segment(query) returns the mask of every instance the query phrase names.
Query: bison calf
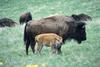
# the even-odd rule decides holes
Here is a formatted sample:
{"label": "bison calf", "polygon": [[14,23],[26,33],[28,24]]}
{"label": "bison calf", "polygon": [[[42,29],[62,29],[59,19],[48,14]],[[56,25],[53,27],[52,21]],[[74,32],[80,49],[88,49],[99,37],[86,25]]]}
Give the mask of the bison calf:
{"label": "bison calf", "polygon": [[36,53],[40,53],[43,46],[51,47],[52,54],[53,53],[58,54],[59,52],[58,53],[58,48],[61,46],[62,42],[62,37],[58,36],[57,34],[51,33],[45,33],[43,34],[37,35],[35,38],[36,43],[35,50]]}

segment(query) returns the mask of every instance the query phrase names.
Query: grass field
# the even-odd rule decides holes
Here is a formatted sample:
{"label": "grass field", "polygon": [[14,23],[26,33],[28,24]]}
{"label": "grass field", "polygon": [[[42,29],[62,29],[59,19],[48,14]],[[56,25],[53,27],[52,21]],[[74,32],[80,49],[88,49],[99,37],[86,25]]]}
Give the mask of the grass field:
{"label": "grass field", "polygon": [[66,41],[66,42],[62,47],[62,54],[60,55],[53,55],[49,54],[50,50],[49,48],[44,48],[42,53],[41,55],[33,54],[30,48],[29,53],[28,57],[25,53],[25,47],[23,41],[23,35],[24,25],[19,25],[15,27],[11,28],[6,27],[4,28],[0,28],[0,67],[26,67],[27,63],[28,65],[33,64],[37,64],[38,66],[39,67],[44,67],[41,65],[45,63],[46,67],[100,67],[100,0],[0,0],[0,18],[7,17],[12,19],[18,23],[19,23],[19,17],[21,13],[26,12],[28,11],[32,13],[33,19],[39,19],[50,15],[57,14],[62,14],[70,16],[68,15],[83,13],[87,14],[91,16],[93,20],[92,21],[88,21],[86,27],[87,36],[87,40],[81,43],[82,44],[77,44],[77,42],[73,41]]}

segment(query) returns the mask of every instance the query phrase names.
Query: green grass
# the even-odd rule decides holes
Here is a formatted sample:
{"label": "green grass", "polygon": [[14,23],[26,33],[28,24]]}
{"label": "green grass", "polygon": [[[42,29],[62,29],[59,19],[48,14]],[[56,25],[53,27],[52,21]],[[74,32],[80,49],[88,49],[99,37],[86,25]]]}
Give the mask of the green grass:
{"label": "green grass", "polygon": [[44,48],[42,53],[41,55],[33,54],[30,48],[29,53],[28,57],[25,53],[25,46],[23,42],[23,35],[24,25],[21,26],[19,25],[15,27],[11,28],[6,27],[4,28],[0,28],[0,67],[26,67],[26,64],[37,64],[40,66],[38,67],[42,67],[42,64],[46,64],[47,67],[100,67],[100,21],[100,5],[99,7],[100,1],[98,0],[0,0],[0,18],[7,17],[12,19],[18,23],[19,23],[19,17],[21,13],[29,11],[32,13],[33,19],[39,19],[50,15],[57,14],[62,14],[67,15],[83,13],[90,15],[94,19],[91,21],[87,22],[86,30],[87,34],[87,40],[83,42],[80,44],[78,44],[74,41],[73,40],[69,42],[70,41],[66,41],[66,42],[62,47],[62,54],[60,55],[52,55],[48,52],[50,52],[50,49],[48,48]]}

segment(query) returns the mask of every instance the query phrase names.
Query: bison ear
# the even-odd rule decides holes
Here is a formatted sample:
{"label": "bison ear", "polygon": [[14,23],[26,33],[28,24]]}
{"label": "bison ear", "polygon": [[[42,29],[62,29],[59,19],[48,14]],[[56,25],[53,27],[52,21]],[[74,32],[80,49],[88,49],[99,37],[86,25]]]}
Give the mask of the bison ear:
{"label": "bison ear", "polygon": [[79,19],[78,15],[74,14],[72,16],[75,20],[79,20]]}
{"label": "bison ear", "polygon": [[92,18],[91,17],[87,15],[82,13],[82,14],[77,15],[73,14],[72,17],[77,21],[83,21],[92,20]]}

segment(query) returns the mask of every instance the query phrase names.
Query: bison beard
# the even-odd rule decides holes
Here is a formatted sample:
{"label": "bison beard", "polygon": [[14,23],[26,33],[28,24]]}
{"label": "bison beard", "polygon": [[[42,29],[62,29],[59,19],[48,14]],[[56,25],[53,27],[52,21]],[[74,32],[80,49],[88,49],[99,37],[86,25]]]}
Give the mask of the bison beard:
{"label": "bison beard", "polygon": [[[35,49],[34,51],[35,43],[35,36],[43,33],[53,33],[57,34],[62,37],[63,37],[63,42],[64,44],[65,40],[69,39],[73,39],[77,41],[79,43],[80,43],[85,40],[86,40],[85,24],[84,20],[85,21],[91,19],[91,17],[87,15],[83,14],[78,14],[80,15],[75,15],[73,16],[78,16],[76,17],[70,16],[58,15],[45,18],[43,18],[39,20],[29,21],[26,25],[24,31],[24,42],[26,46],[26,53],[28,56],[28,49],[30,45],[34,54]],[[61,47],[58,48],[59,53],[61,53]],[[83,17],[85,18],[82,18]],[[80,20],[77,20],[78,19]]]}

